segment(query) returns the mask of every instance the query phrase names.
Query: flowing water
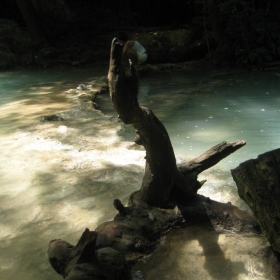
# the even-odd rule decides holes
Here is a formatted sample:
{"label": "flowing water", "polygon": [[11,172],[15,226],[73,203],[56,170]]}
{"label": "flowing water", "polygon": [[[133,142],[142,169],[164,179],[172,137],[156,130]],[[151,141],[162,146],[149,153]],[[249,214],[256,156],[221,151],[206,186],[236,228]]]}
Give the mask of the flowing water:
{"label": "flowing water", "polygon": [[[118,198],[125,202],[129,194],[140,187],[143,175],[145,151],[132,143],[135,133],[131,127],[118,122],[108,96],[101,96],[98,101],[103,111],[87,110],[78,104],[77,97],[81,92],[75,88],[81,83],[87,83],[107,74],[106,67],[101,66],[94,69],[59,71],[17,71],[0,73],[0,119],[1,123],[0,200],[0,279],[40,280],[63,279],[49,265],[46,252],[50,240],[58,237],[75,245],[85,228],[92,230],[99,224],[113,218],[116,212],[112,204],[114,198]],[[237,167],[239,163],[280,146],[279,130],[280,71],[228,73],[216,70],[155,74],[141,77],[139,93],[139,103],[152,109],[167,128],[178,161],[195,157],[222,141],[246,140],[247,145],[200,175],[199,179],[208,179],[199,193],[221,202],[229,201],[243,209],[247,209],[246,205],[238,196],[236,188],[230,174],[230,169]],[[181,280],[190,279],[225,280],[274,279],[257,256],[258,249],[268,246],[263,236],[241,236],[232,232],[217,233],[210,229],[202,229],[196,226],[172,231],[163,239],[154,254],[139,262],[134,271],[134,279],[156,280],[163,279]],[[57,114],[65,120],[56,122],[40,122],[41,116]]]}

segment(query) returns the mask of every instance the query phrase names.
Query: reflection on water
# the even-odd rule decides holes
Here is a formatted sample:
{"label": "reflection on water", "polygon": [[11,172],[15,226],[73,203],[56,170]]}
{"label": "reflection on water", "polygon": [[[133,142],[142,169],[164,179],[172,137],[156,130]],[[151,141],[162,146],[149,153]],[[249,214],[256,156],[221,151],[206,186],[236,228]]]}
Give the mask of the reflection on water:
{"label": "reflection on water", "polygon": [[[0,200],[0,279],[17,279],[20,272],[20,280],[62,279],[49,265],[46,254],[48,243],[51,239],[60,238],[75,244],[86,227],[92,230],[99,224],[113,218],[116,213],[112,203],[114,198],[119,198],[125,203],[129,194],[140,187],[144,168],[144,150],[133,145],[134,133],[133,129],[118,122],[108,97],[100,96],[99,103],[103,111],[85,111],[77,105],[77,94],[67,90],[107,74],[106,67],[87,70],[20,72],[0,72],[0,119],[1,123]],[[279,103],[280,78],[276,72],[227,74],[218,71],[210,73],[189,72],[183,73],[156,74],[141,78],[139,100],[141,105],[151,108],[166,127],[170,135],[178,161],[197,156],[222,141],[247,140],[247,145],[212,168],[201,174],[201,179],[208,179],[200,193],[222,202],[230,201],[241,208],[247,207],[238,197],[234,183],[230,175],[230,170],[242,162],[269,150],[279,147]],[[134,279],[156,280],[161,279],[239,279],[274,279],[262,268],[262,264],[256,257],[256,252],[268,243],[260,236],[237,236],[232,233],[218,233],[209,228],[193,227],[174,231],[164,238],[155,253],[138,264],[134,272]],[[40,122],[41,116],[57,113],[65,119],[61,122]]]}

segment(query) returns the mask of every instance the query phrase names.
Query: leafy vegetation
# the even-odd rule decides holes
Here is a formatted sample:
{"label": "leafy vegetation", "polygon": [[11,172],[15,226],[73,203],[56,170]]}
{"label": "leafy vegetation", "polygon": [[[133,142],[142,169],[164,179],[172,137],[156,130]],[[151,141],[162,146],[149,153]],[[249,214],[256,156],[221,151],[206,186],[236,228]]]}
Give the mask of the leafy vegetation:
{"label": "leafy vegetation", "polygon": [[[8,0],[0,2],[0,45],[1,69],[17,66],[26,66],[34,63],[38,66],[48,67],[48,57],[62,56],[56,47],[63,45],[64,50],[62,54],[66,54],[65,49],[69,46],[75,54],[74,45],[79,49],[88,47],[87,53],[91,56],[91,51],[104,48],[104,41],[100,40],[104,33],[113,32],[118,29],[133,29],[148,28],[155,32],[159,29],[173,30],[183,28],[188,28],[195,30],[195,34],[208,46],[205,56],[214,64],[247,65],[253,65],[261,67],[267,63],[280,60],[280,2],[272,0],[175,0],[170,2],[153,0],[142,0],[140,4],[137,0],[96,1],[52,0],[47,2],[40,0]],[[22,5],[30,8],[30,2],[39,18],[38,26],[43,25],[41,37],[45,36],[46,40],[39,40],[32,35],[32,29],[38,33],[39,29],[35,30],[31,20],[25,20],[33,13],[25,14],[27,9],[22,9]],[[21,2],[21,8],[16,4]]]}
{"label": "leafy vegetation", "polygon": [[[210,34],[216,41],[216,46],[211,54],[216,63],[235,63],[241,65],[245,64],[262,66],[265,62],[279,60],[280,52],[280,32],[278,23],[280,19],[280,3],[277,1],[262,1],[246,0],[238,1],[234,0],[220,1],[206,1],[208,2],[216,2],[215,8],[222,29],[215,28],[215,25],[208,23],[211,31]],[[208,20],[212,17],[208,13]],[[221,36],[222,40],[217,39]]]}

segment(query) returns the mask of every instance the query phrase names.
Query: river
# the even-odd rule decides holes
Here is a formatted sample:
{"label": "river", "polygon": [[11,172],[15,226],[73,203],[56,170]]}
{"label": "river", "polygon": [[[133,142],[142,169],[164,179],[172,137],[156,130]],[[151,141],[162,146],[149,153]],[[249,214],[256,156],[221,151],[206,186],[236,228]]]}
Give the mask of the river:
{"label": "river", "polygon": [[[112,204],[114,198],[118,198],[125,203],[130,193],[139,188],[142,181],[145,151],[133,144],[134,132],[131,127],[118,122],[108,96],[101,96],[97,101],[102,110],[85,110],[79,105],[77,97],[80,92],[76,89],[79,84],[86,84],[107,74],[107,67],[102,65],[92,69],[74,70],[11,71],[0,73],[0,118],[1,122],[0,201],[0,279],[6,280],[15,279],[27,280],[63,279],[49,265],[46,253],[49,241],[57,237],[75,245],[85,228],[93,230],[99,224],[113,218],[116,212]],[[279,114],[280,73],[276,70],[257,72],[234,72],[206,70],[151,74],[140,78],[139,103],[152,109],[167,128],[178,161],[198,156],[213,146],[223,141],[245,140],[248,144],[199,176],[207,181],[199,193],[221,202],[230,202],[243,209],[249,209],[239,197],[229,171],[240,163],[272,149],[279,148],[280,143]],[[138,263],[134,271],[134,279],[156,280],[163,279],[182,280],[213,279],[226,280],[273,279],[257,257],[257,251],[268,244],[263,236],[241,236],[232,232],[217,233],[211,229],[191,228],[175,230],[162,239],[156,253]],[[56,122],[41,122],[41,116],[57,114],[65,120]]]}

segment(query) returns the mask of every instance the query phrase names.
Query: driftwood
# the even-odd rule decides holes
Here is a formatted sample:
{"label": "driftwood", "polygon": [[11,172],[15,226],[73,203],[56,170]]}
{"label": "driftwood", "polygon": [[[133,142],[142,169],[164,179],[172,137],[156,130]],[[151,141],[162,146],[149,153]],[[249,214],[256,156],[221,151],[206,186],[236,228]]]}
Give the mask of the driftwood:
{"label": "driftwood", "polygon": [[230,171],[237,185],[239,195],[249,206],[253,212],[263,232],[266,236],[271,245],[274,252],[280,261],[280,149],[277,149],[258,156],[258,158],[249,160],[241,164],[236,168]]}
{"label": "driftwood", "polygon": [[130,196],[127,206],[124,206],[120,200],[116,199],[112,202],[118,213],[113,220],[100,225],[93,231],[86,229],[76,246],[61,240],[51,240],[48,252],[50,262],[54,269],[67,280],[81,279],[131,279],[130,270],[132,265],[140,258],[152,252],[155,248],[160,237],[174,227],[183,224],[208,223],[217,228],[221,227],[241,231],[252,231],[257,229],[257,224],[251,212],[243,211],[228,203],[220,203],[198,194],[197,190],[205,183],[197,180],[198,174],[214,165],[224,158],[245,145],[245,141],[228,142],[222,142],[200,156],[190,161],[177,165],[169,136],[165,128],[150,109],[139,106],[137,98],[139,78],[136,69],[131,69],[130,74],[126,74],[122,60],[122,47],[112,40],[110,66],[108,75],[110,94],[113,105],[122,121],[127,124],[131,124],[136,130],[136,143],[143,145],[146,151],[146,166],[141,188]]}

